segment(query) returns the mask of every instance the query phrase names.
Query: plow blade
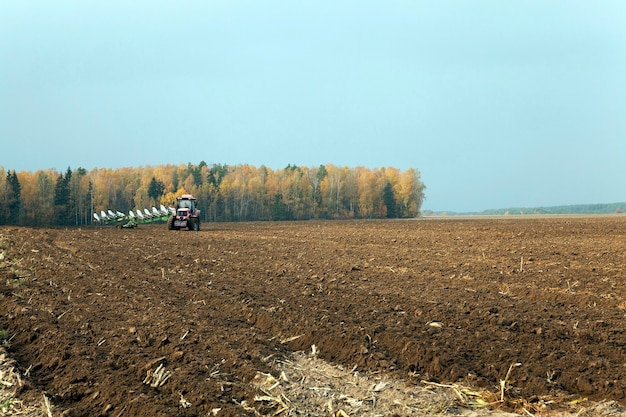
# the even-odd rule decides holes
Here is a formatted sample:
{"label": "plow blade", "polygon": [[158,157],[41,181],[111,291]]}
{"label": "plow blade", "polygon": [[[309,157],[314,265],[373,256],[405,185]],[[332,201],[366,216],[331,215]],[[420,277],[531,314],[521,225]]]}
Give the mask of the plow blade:
{"label": "plow blade", "polygon": [[166,222],[173,213],[171,209],[167,209],[162,204],[159,209],[152,207],[150,211],[147,207],[143,210],[137,209],[134,213],[131,209],[127,215],[119,211],[107,210],[103,210],[99,213],[93,213],[94,222],[103,225],[114,225],[131,228],[141,224],[157,222]]}

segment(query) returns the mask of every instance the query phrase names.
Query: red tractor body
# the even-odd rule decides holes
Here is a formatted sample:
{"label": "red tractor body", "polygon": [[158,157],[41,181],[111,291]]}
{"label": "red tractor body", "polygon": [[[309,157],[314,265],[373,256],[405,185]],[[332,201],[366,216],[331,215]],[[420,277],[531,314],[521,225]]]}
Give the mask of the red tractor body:
{"label": "red tractor body", "polygon": [[200,229],[200,210],[197,209],[196,204],[196,198],[189,194],[184,194],[177,199],[175,214],[168,219],[168,230],[179,230],[182,228],[187,228],[188,230],[199,231]]}

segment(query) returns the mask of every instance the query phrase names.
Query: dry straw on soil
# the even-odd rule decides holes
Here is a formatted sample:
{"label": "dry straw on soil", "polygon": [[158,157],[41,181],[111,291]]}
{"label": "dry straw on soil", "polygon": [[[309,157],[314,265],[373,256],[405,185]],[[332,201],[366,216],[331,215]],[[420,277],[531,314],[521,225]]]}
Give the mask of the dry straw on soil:
{"label": "dry straw on soil", "polygon": [[[328,364],[312,353],[295,352],[288,358],[267,358],[273,364],[274,374],[258,373],[252,382],[257,394],[254,398],[240,403],[241,409],[251,415],[270,416],[346,417],[353,416],[369,417],[380,416],[408,416],[423,417],[428,416],[503,417],[545,415],[565,417],[624,416],[626,412],[615,402],[604,402],[568,413],[544,413],[520,408],[521,413],[510,413],[489,409],[496,394],[478,391],[457,385],[448,385],[409,381],[398,381],[376,373],[364,374]],[[14,361],[7,357],[5,350],[0,345],[0,416],[43,417],[63,416],[63,411],[55,408],[44,393],[36,393],[20,374]],[[220,416],[220,409],[214,409],[210,415]],[[181,394],[181,408],[188,404]]]}
{"label": "dry straw on soil", "polygon": [[32,399],[32,393],[23,399],[22,393],[26,385],[20,374],[14,361],[8,357],[4,348],[0,346],[0,415],[27,417],[39,417],[40,416],[53,417],[52,406],[44,393],[40,395],[37,401]]}
{"label": "dry straw on soil", "polygon": [[457,385],[436,384],[423,381],[396,380],[377,373],[364,374],[329,364],[316,357],[314,345],[310,353],[296,352],[287,359],[277,359],[273,361],[274,375],[258,373],[253,383],[258,391],[255,401],[263,403],[263,415],[306,416],[316,417],[377,416],[488,416],[493,417],[547,415],[563,417],[578,416],[621,416],[626,414],[623,408],[613,401],[596,404],[585,408],[581,407],[572,412],[547,413],[519,405],[519,413],[510,413],[492,409],[499,406],[498,397],[500,393],[492,393]]}

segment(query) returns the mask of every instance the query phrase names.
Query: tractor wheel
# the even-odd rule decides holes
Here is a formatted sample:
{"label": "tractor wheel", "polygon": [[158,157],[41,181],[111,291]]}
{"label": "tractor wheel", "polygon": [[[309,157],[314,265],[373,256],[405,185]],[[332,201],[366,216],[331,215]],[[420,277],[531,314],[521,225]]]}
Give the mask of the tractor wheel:
{"label": "tractor wheel", "polygon": [[168,231],[169,230],[173,230],[175,229],[174,224],[174,217],[172,216],[168,219],[167,224]]}
{"label": "tractor wheel", "polygon": [[189,230],[198,231],[199,231],[199,219],[195,218],[191,218],[189,221]]}

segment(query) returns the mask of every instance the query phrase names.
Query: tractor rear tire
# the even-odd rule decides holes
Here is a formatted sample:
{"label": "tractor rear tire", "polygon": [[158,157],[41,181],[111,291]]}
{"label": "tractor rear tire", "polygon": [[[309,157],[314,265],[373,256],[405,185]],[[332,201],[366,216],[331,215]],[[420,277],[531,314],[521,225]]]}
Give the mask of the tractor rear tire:
{"label": "tractor rear tire", "polygon": [[168,230],[175,230],[174,223],[174,218],[172,215],[168,220],[167,222],[167,226]]}
{"label": "tractor rear tire", "polygon": [[189,219],[189,230],[195,231],[199,231],[200,227],[199,219],[197,218],[193,218]]}

